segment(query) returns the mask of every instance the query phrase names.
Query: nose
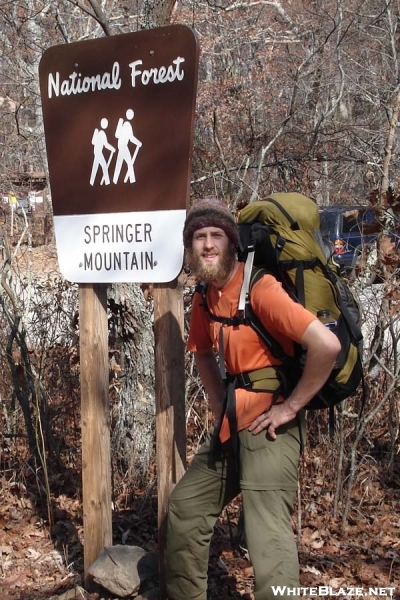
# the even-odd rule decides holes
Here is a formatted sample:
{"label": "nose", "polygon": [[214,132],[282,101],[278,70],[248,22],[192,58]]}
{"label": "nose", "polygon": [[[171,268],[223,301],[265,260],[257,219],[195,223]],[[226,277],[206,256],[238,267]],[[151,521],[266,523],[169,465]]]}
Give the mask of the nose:
{"label": "nose", "polygon": [[204,239],[204,247],[208,249],[215,247],[214,246],[214,240],[212,235],[208,233]]}

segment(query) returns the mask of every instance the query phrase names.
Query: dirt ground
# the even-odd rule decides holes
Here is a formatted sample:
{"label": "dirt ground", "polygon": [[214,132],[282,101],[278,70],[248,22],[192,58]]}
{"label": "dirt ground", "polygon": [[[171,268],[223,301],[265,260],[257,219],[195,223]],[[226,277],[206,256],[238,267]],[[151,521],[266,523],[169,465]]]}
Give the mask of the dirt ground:
{"label": "dirt ground", "polygon": [[[80,472],[60,473],[50,481],[52,505],[48,508],[34,471],[27,467],[24,473],[15,473],[3,468],[0,496],[0,587],[2,600],[69,600],[73,598],[96,600],[103,598],[110,600],[107,594],[90,594],[83,589],[83,559],[84,545],[81,506]],[[295,533],[301,517],[301,534],[299,542],[301,585],[307,587],[327,586],[332,588],[343,598],[350,598],[355,592],[344,594],[346,588],[363,589],[364,593],[371,588],[386,588],[395,588],[391,597],[400,600],[400,537],[399,490],[381,486],[377,480],[369,490],[357,487],[353,495],[353,509],[347,526],[343,528],[340,519],[331,517],[333,500],[331,493],[324,490],[324,482],[306,482],[305,478],[310,458],[305,457],[302,469],[304,494],[294,516],[293,524]],[[226,509],[216,525],[211,551],[209,579],[209,600],[225,600],[229,598],[252,599],[253,572],[244,543],[236,538],[240,504],[239,499]],[[154,484],[145,490],[138,490],[132,497],[118,499],[113,515],[113,542],[139,546],[148,551],[157,551],[157,513],[156,488]],[[53,521],[49,525],[49,513]]]}

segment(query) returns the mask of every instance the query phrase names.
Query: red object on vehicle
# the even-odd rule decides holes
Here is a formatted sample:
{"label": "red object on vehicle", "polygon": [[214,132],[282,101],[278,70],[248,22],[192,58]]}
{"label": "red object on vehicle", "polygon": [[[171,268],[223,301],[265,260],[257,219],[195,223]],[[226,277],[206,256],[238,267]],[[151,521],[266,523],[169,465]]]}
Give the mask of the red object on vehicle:
{"label": "red object on vehicle", "polygon": [[343,254],[345,251],[345,245],[343,240],[338,238],[339,239],[335,239],[334,244],[334,254],[337,255]]}

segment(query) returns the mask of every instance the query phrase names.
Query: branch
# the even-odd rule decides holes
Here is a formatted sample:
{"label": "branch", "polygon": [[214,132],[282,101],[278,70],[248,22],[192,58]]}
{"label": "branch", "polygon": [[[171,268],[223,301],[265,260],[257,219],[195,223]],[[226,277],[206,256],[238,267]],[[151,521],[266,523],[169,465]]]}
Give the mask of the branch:
{"label": "branch", "polygon": [[263,162],[266,154],[272,142],[272,139],[271,142],[268,146],[263,146],[260,151],[259,162],[257,169],[256,183],[253,190],[250,198],[250,202],[256,201],[255,200],[258,195],[258,190],[260,182],[261,175]]}
{"label": "branch", "polygon": [[278,0],[271,1],[269,0],[258,0],[253,2],[237,2],[231,5],[225,9],[225,12],[229,12],[238,9],[243,8],[250,9],[256,6],[265,5],[275,8],[284,21],[294,30],[297,31],[297,27],[296,25],[287,13],[282,6],[281,2]]}
{"label": "branch", "polygon": [[[320,162],[320,159],[316,157],[296,157],[286,158],[262,164],[260,168],[274,168],[286,165],[292,163],[302,164]],[[343,157],[339,158],[327,156],[324,160],[326,162],[331,162],[340,164],[343,163],[348,163],[364,165],[366,164],[366,160],[349,157]],[[191,184],[195,184],[200,183],[209,179],[223,174],[226,170],[220,170],[216,171],[213,171],[196,179],[191,181]],[[245,171],[249,169],[259,169],[259,163],[250,165],[247,163],[245,167],[241,166],[230,167],[228,172],[236,172]],[[271,144],[270,142],[267,147],[270,148]],[[276,137],[271,141],[275,141]]]}
{"label": "branch", "polygon": [[397,93],[392,114],[390,121],[388,137],[384,149],[384,159],[382,168],[383,174],[380,192],[382,199],[389,187],[389,175],[390,165],[396,141],[396,132],[400,109],[400,88],[397,89]]}
{"label": "branch", "polygon": [[104,32],[107,36],[111,36],[113,33],[108,20],[101,7],[96,0],[88,0],[95,14],[95,18],[102,28]]}
{"label": "branch", "polygon": [[[383,173],[380,191],[381,197],[382,199],[389,187],[389,175],[390,165],[396,142],[396,133],[400,110],[400,83],[398,83],[393,93],[395,97],[394,104],[390,119],[388,136],[384,150],[384,159],[382,169]],[[398,73],[398,64],[396,48],[396,35],[395,37],[396,28],[393,22],[388,0],[385,0],[386,6],[387,16],[389,24],[390,40],[390,46],[392,53],[392,57],[394,65],[394,72]]]}
{"label": "branch", "polygon": [[227,178],[228,182],[228,195],[230,195],[232,184],[231,186],[231,181],[229,177],[229,172],[230,170],[226,161],[224,153],[220,142],[218,130],[219,128],[218,119],[216,110],[214,110],[213,117],[213,129],[214,139],[218,149],[220,156],[221,161],[223,165]]}
{"label": "branch", "polygon": [[315,127],[315,130],[310,145],[310,151],[316,143],[322,123],[328,119],[335,111],[343,97],[345,82],[345,76],[341,58],[341,41],[343,37],[342,33],[343,15],[342,7],[339,5],[339,18],[337,27],[335,23],[335,29],[337,29],[337,40],[336,44],[337,62],[340,75],[340,88],[336,98],[334,99],[330,108],[325,113],[321,115]]}
{"label": "branch", "polygon": [[69,0],[67,1],[76,6],[95,20],[96,20],[103,30],[106,36],[112,36],[112,31],[107,18],[99,5],[96,0],[87,0],[91,6],[92,10],[81,0]]}

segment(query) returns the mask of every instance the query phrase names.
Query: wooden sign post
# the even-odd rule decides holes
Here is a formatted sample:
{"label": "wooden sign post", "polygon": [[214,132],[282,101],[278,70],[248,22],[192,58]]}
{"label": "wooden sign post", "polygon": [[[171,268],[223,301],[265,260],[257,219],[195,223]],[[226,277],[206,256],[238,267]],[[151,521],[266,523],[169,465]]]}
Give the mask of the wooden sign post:
{"label": "wooden sign post", "polygon": [[177,279],[169,285],[156,284],[154,291],[154,331],[155,335],[156,429],[158,512],[158,540],[160,583],[160,598],[164,599],[166,595],[165,585],[166,533],[168,497],[174,486],[183,475],[186,465],[185,390],[185,371],[183,329],[183,304],[182,289]]}
{"label": "wooden sign post", "polygon": [[111,478],[109,386],[107,297],[107,284],[80,284],[79,289],[80,364],[81,391],[82,455],[83,521],[85,536],[84,569],[86,586],[91,587],[88,578],[88,570],[103,548],[112,545]]}

